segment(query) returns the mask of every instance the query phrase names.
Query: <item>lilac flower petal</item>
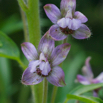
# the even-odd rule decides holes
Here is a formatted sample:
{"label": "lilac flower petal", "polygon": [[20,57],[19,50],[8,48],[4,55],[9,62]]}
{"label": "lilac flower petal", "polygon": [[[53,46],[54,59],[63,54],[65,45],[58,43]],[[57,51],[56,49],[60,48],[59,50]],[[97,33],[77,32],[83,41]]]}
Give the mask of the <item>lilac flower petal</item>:
{"label": "lilac flower petal", "polygon": [[38,60],[43,61],[47,61],[47,59],[43,53],[40,54],[40,59]]}
{"label": "lilac flower petal", "polygon": [[61,14],[59,8],[58,10],[58,6],[57,8],[54,4],[46,4],[44,7],[45,12],[49,19],[54,23],[56,23],[58,19],[62,18],[61,17]]}
{"label": "lilac flower petal", "polygon": [[47,31],[44,36],[41,38],[38,48],[38,52],[41,53],[41,52],[44,53],[45,57],[47,57],[47,58],[51,55],[52,51],[53,50],[55,45],[54,46],[54,41],[51,37]]}
{"label": "lilac flower petal", "polygon": [[88,21],[87,17],[85,15],[78,11],[76,11],[74,15],[74,19],[75,18],[81,21],[81,23],[84,23]]}
{"label": "lilac flower petal", "polygon": [[100,75],[94,79],[93,78],[93,83],[103,83],[103,72],[101,73],[100,74]]}
{"label": "lilac flower petal", "polygon": [[38,60],[34,60],[36,61],[31,61],[29,64],[29,68],[31,73],[35,72],[36,71],[36,67],[40,64],[40,61]]}
{"label": "lilac flower petal", "polygon": [[89,79],[93,79],[93,75],[89,61],[90,61],[91,57],[88,57],[85,62],[85,66],[83,67],[82,71],[85,77]]}
{"label": "lilac flower petal", "polygon": [[47,78],[48,81],[52,84],[56,86],[61,86],[59,87],[65,86],[64,76],[64,72],[63,71],[60,67],[57,66],[53,68],[51,73]]}
{"label": "lilac flower petal", "polygon": [[72,9],[73,14],[74,13],[76,6],[76,0],[62,0],[61,3],[60,7],[62,15],[65,16],[67,12],[69,9],[70,6]]}
{"label": "lilac flower petal", "polygon": [[42,70],[42,74],[44,75],[48,75],[48,74],[51,70],[51,68],[49,62],[41,62],[40,66],[40,70]]}
{"label": "lilac flower petal", "polygon": [[69,51],[70,51],[71,45],[67,43],[63,44],[62,44],[56,47],[53,51],[51,55],[51,58],[52,66],[56,66],[57,65],[64,61]]}
{"label": "lilac flower petal", "polygon": [[50,34],[50,35],[54,40],[59,41],[64,39],[69,35],[64,35],[66,34],[62,33],[58,25],[54,25],[52,26],[51,26],[49,30]]}
{"label": "lilac flower petal", "polygon": [[66,21],[68,24],[67,24],[69,29],[73,30],[77,30],[81,25],[81,21],[77,19],[71,19],[67,18]]}
{"label": "lilac flower petal", "polygon": [[57,22],[58,25],[63,28],[67,27],[66,20],[67,19],[63,18],[61,20],[60,18]]}
{"label": "lilac flower petal", "polygon": [[34,45],[28,42],[25,42],[21,44],[21,48],[26,58],[30,61],[32,61],[38,59],[38,54],[36,49]]}
{"label": "lilac flower petal", "polygon": [[80,28],[75,31],[72,35],[74,38],[79,39],[85,39],[90,37],[91,35],[91,33],[89,29],[86,25],[82,24],[81,24]]}
{"label": "lilac flower petal", "polygon": [[67,12],[65,18],[68,18],[72,19],[73,17],[72,8],[70,7],[68,7],[69,10]]}
{"label": "lilac flower petal", "polygon": [[24,72],[22,76],[22,78],[21,82],[26,85],[34,85],[40,83],[43,79],[44,78],[40,76],[36,73],[35,72],[33,73],[30,72],[30,68],[27,68]]}
{"label": "lilac flower petal", "polygon": [[90,84],[89,80],[85,77],[81,75],[77,75],[77,80],[82,84],[86,85]]}

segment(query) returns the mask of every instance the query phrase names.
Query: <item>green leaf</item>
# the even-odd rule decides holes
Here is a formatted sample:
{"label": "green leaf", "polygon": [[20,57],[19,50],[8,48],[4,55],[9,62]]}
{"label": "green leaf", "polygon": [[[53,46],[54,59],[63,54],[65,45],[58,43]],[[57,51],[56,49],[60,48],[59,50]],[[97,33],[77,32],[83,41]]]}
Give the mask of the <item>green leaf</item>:
{"label": "green leaf", "polygon": [[6,35],[2,32],[0,32],[0,56],[3,57],[10,58],[11,59],[18,60],[20,55],[19,52],[19,50],[16,44]]}
{"label": "green leaf", "polygon": [[78,95],[82,94],[86,92],[91,91],[95,89],[99,88],[103,86],[103,83],[99,83],[97,84],[85,85],[81,85],[77,87],[71,91],[70,90],[69,94],[73,94]]}
{"label": "green leaf", "polygon": [[14,15],[11,16],[4,21],[3,22],[2,24],[1,22],[0,29],[0,30],[7,34],[11,34],[17,31],[23,30],[23,25],[22,21],[20,21],[18,16],[14,14]]}
{"label": "green leaf", "polygon": [[81,96],[69,94],[68,93],[66,101],[63,103],[67,103],[69,101],[67,100],[74,99],[79,100],[86,103],[103,103],[103,101],[101,99],[93,97]]}

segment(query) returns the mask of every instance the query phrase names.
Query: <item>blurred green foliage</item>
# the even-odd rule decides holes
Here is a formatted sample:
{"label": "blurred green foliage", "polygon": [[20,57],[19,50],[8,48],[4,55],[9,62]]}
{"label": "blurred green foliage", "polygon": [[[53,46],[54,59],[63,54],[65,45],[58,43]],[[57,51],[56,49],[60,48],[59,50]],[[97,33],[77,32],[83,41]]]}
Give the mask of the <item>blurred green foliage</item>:
{"label": "blurred green foliage", "polygon": [[[77,40],[71,37],[69,37],[68,41],[71,45],[71,49],[69,54],[62,67],[65,73],[66,86],[62,88],[60,86],[58,89],[57,97],[55,103],[63,103],[64,100],[69,91],[78,85],[79,85],[79,83],[75,83],[76,75],[80,72],[86,58],[86,57],[91,56],[92,58],[91,63],[94,74],[96,76],[102,72],[103,70],[103,21],[103,0],[77,0],[77,6],[76,11],[80,11],[88,17],[88,22],[85,24],[91,29],[92,33],[92,37],[86,40]],[[21,68],[17,62],[9,59],[0,57],[0,103],[31,103],[31,94],[29,86],[25,86],[21,84],[20,80],[23,72]],[[24,57],[23,53],[21,53],[20,44],[24,41],[23,30],[23,26],[20,14],[20,9],[17,0],[0,0],[0,31],[4,32],[6,34],[16,43],[19,48],[21,55],[22,60]],[[41,23],[42,35],[47,31],[52,24],[45,14],[43,8],[44,5],[48,3],[53,3],[59,7],[60,7],[60,1],[62,0],[40,0],[40,5]],[[50,99],[52,92],[53,85],[49,84],[49,88],[48,103],[50,103]],[[103,98],[103,96],[100,97]]]}

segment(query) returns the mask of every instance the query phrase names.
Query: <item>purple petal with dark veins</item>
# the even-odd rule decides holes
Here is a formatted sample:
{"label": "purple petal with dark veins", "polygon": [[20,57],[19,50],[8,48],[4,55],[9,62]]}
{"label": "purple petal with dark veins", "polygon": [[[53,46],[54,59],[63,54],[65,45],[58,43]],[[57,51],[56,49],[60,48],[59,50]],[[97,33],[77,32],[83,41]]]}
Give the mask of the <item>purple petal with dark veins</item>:
{"label": "purple petal with dark veins", "polygon": [[64,76],[64,72],[63,71],[60,67],[56,66],[57,67],[52,68],[51,74],[47,77],[47,80],[52,84],[56,86],[63,87],[61,86],[65,86]]}
{"label": "purple petal with dark veins", "polygon": [[32,61],[38,59],[38,54],[36,49],[34,45],[28,42],[25,42],[21,44],[21,48],[26,58],[30,61]]}
{"label": "purple petal with dark veins", "polygon": [[82,84],[87,85],[91,84],[87,78],[81,75],[77,75],[77,79],[79,83],[80,82]]}
{"label": "purple petal with dark veins", "polygon": [[53,51],[51,55],[51,60],[52,66],[55,66],[59,64],[64,61],[67,56],[69,51],[70,51],[71,45],[67,43],[63,44],[62,44],[56,47]]}
{"label": "purple petal with dark veins", "polygon": [[68,7],[68,10],[66,14],[65,18],[69,18],[72,19],[73,17],[72,8],[70,7]]}
{"label": "purple petal with dark veins", "polygon": [[49,19],[54,23],[56,23],[58,19],[62,18],[61,17],[61,14],[59,8],[58,10],[58,6],[57,8],[54,4],[46,4],[44,7],[45,12]]}
{"label": "purple petal with dark veins", "polygon": [[87,17],[85,15],[78,11],[76,11],[74,15],[74,18],[80,20],[82,24],[83,23],[84,23],[88,21]]}
{"label": "purple petal with dark veins", "polygon": [[30,62],[28,67],[29,67],[31,73],[36,72],[36,67],[39,66],[40,62],[39,60],[34,60],[36,61],[32,61]]}
{"label": "purple petal with dark veins", "polygon": [[40,70],[42,70],[42,74],[44,75],[48,75],[48,74],[51,70],[51,68],[49,62],[41,62],[40,65]]}
{"label": "purple petal with dark veins", "polygon": [[39,60],[42,61],[47,61],[47,59],[43,53],[40,53],[40,55]]}
{"label": "purple petal with dark veins", "polygon": [[69,9],[70,6],[72,9],[72,13],[74,13],[76,6],[76,0],[62,0],[61,3],[60,7],[62,15],[65,16],[67,12]]}
{"label": "purple petal with dark veins", "polygon": [[31,72],[30,73],[30,68],[27,68],[24,72],[22,76],[22,78],[21,82],[26,85],[34,85],[40,83],[43,79],[43,77],[38,75],[38,74],[34,72],[35,73]]}
{"label": "purple petal with dark veins", "polygon": [[82,71],[85,77],[89,79],[93,79],[93,75],[90,64],[89,62],[90,62],[91,57],[88,57],[85,62],[85,65],[82,69]]}
{"label": "purple petal with dark veins", "polygon": [[81,24],[80,28],[75,31],[72,35],[74,38],[79,39],[85,39],[90,37],[91,35],[91,33],[89,29],[86,25],[82,24]]}
{"label": "purple petal with dark veins", "polygon": [[50,27],[49,32],[50,35],[54,40],[59,41],[64,39],[69,35],[65,35],[60,29],[58,25],[54,25]]}
{"label": "purple petal with dark veins", "polygon": [[103,72],[99,74],[99,76],[94,79],[93,78],[93,83],[103,83]]}
{"label": "purple petal with dark veins", "polygon": [[66,19],[64,18],[60,19],[57,21],[57,23],[58,25],[63,28],[67,27]]}
{"label": "purple petal with dark veins", "polygon": [[77,30],[81,25],[81,21],[77,19],[71,19],[67,18],[66,21],[66,23],[69,23],[67,25],[69,29],[73,30]]}
{"label": "purple petal with dark veins", "polygon": [[49,58],[50,54],[51,56],[52,50],[53,50],[55,45],[54,46],[54,41],[51,37],[47,31],[41,39],[38,47],[38,52],[41,53],[41,52],[44,53],[45,57]]}

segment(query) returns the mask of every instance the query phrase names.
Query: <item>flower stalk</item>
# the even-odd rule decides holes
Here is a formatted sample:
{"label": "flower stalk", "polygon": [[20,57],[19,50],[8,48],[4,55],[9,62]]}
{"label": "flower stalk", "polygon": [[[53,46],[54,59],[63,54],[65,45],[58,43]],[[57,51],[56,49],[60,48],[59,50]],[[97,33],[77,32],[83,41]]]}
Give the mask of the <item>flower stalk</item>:
{"label": "flower stalk", "polygon": [[37,0],[29,0],[28,3],[28,7],[29,9],[26,13],[28,23],[29,35],[30,41],[34,46],[35,44],[36,49],[38,45],[41,37],[40,34],[41,36],[40,26],[40,22],[39,9],[39,1]]}
{"label": "flower stalk", "polygon": [[51,103],[54,103],[55,101],[56,96],[58,88],[59,87],[55,86],[53,88],[52,98],[51,99]]}
{"label": "flower stalk", "polygon": [[[38,45],[41,37],[40,34],[40,24],[39,9],[39,1],[37,0],[29,0],[28,2],[28,6],[25,4],[23,0],[18,0],[18,2],[23,11],[26,13],[27,20],[28,26],[29,37],[29,41],[34,45],[35,45],[36,49]],[[42,103],[43,89],[43,83],[41,83],[39,84],[32,87],[33,88],[34,87],[34,89],[32,89],[32,93],[34,94],[34,99],[35,101],[33,102],[38,103]]]}
{"label": "flower stalk", "polygon": [[43,99],[42,103],[47,103],[47,99],[48,89],[48,82],[46,78],[45,78],[43,82]]}
{"label": "flower stalk", "polygon": [[25,12],[21,9],[20,12],[21,10],[21,15],[23,23],[24,32],[24,36],[25,42],[28,42],[29,40],[28,30],[26,20]]}

